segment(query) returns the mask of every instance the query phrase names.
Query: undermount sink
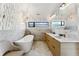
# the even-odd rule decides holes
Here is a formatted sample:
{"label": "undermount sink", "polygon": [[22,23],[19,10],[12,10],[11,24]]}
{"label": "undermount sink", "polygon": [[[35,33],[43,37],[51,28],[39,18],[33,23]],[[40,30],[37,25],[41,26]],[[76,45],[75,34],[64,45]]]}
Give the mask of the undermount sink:
{"label": "undermount sink", "polygon": [[65,36],[65,34],[54,34],[54,36],[66,37]]}
{"label": "undermount sink", "polygon": [[60,36],[55,36],[55,37],[61,39],[66,37]]}

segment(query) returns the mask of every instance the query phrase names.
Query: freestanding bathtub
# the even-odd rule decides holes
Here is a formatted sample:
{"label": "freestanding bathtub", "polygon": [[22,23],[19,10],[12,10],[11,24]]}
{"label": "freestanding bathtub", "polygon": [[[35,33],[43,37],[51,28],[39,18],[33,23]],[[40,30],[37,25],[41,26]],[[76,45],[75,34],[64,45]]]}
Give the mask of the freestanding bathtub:
{"label": "freestanding bathtub", "polygon": [[31,50],[33,41],[34,36],[32,35],[26,35],[25,37],[21,39],[14,42],[14,44],[18,47],[20,47],[18,48],[22,50],[26,53],[29,52]]}

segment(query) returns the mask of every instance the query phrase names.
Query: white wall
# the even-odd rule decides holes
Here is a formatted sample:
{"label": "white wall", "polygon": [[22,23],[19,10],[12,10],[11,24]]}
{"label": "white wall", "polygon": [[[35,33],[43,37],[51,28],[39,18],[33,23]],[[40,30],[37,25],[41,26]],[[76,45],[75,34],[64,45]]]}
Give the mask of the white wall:
{"label": "white wall", "polygon": [[19,4],[11,4],[7,3],[9,4],[0,4],[0,40],[5,40],[14,41],[19,39],[23,37],[25,28],[23,21],[21,9],[20,10]]}

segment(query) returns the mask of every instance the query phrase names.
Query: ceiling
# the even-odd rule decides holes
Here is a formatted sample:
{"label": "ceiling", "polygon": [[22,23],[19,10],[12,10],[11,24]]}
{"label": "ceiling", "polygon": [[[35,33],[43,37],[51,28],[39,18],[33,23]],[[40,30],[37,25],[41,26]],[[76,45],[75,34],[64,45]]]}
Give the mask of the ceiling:
{"label": "ceiling", "polygon": [[58,10],[60,5],[62,4],[60,3],[26,3],[28,4],[23,4],[21,8],[22,10],[23,8],[23,15],[27,17],[25,18],[34,19],[46,19],[52,15]]}
{"label": "ceiling", "polygon": [[[77,6],[78,8],[77,4],[73,3],[71,4],[67,7],[65,9],[59,10],[59,16],[67,18],[68,17],[71,15],[73,15],[77,14]],[[72,9],[73,9],[73,10],[72,11]]]}

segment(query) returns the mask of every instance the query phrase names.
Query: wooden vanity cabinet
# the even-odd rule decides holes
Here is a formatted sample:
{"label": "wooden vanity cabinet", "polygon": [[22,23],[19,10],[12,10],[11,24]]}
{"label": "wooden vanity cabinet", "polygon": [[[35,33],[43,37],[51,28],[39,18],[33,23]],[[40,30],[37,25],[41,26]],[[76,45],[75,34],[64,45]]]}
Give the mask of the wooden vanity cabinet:
{"label": "wooden vanity cabinet", "polygon": [[[47,44],[50,50],[54,56],[79,56],[79,42],[71,42],[73,41],[69,42],[71,41],[67,42],[65,41],[63,42],[62,42],[58,40],[57,41],[57,37],[56,39],[52,34],[50,36],[50,33],[45,33],[45,41]],[[59,38],[58,37],[58,39],[59,39]]]}
{"label": "wooden vanity cabinet", "polygon": [[55,41],[55,38],[53,38],[50,36],[46,34],[45,35],[45,40],[49,48],[54,56],[59,56],[60,54],[60,41],[59,43],[56,39]]}

